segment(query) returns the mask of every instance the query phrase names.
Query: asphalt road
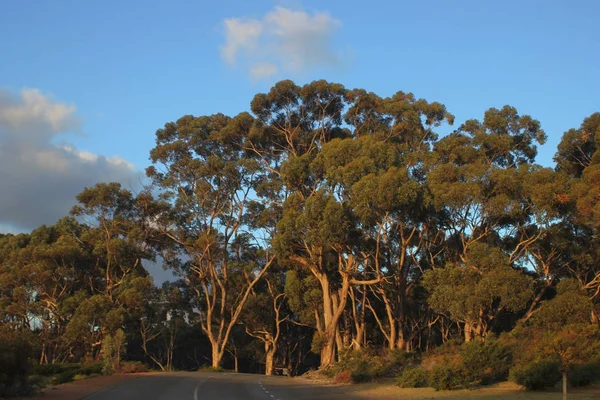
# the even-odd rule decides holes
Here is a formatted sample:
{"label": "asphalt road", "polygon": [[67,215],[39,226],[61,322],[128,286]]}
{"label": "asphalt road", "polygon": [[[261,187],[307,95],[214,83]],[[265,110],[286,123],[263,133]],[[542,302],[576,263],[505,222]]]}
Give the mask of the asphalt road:
{"label": "asphalt road", "polygon": [[173,373],[144,376],[124,381],[87,396],[83,400],[254,400],[305,400],[312,399],[351,400],[359,398],[349,393],[350,388],[341,386],[319,386],[295,379],[283,377],[267,377],[258,375],[219,373],[196,373]]}

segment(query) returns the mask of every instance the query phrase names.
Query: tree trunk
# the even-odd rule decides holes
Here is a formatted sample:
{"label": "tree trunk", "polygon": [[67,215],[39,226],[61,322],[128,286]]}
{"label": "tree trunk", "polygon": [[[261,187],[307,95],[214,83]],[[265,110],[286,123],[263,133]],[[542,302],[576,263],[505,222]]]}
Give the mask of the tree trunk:
{"label": "tree trunk", "polygon": [[265,375],[269,376],[273,375],[274,365],[275,346],[269,343],[265,343],[266,360],[265,365]]}
{"label": "tree trunk", "polygon": [[335,362],[335,330],[330,333],[326,331],[326,334],[324,339],[325,341],[321,350],[321,363],[320,367],[322,368],[327,367],[331,365]]}
{"label": "tree trunk", "polygon": [[562,371],[562,382],[563,396],[563,400],[567,400],[567,384],[568,380],[567,379],[567,374],[566,370],[564,371]]}
{"label": "tree trunk", "polygon": [[211,366],[216,369],[220,367],[222,361],[223,353],[224,352],[220,351],[220,347],[218,342],[214,341],[211,345],[212,353],[212,362]]}
{"label": "tree trunk", "polygon": [[470,342],[473,338],[473,328],[471,324],[469,323],[465,323],[464,330],[464,334],[465,342]]}

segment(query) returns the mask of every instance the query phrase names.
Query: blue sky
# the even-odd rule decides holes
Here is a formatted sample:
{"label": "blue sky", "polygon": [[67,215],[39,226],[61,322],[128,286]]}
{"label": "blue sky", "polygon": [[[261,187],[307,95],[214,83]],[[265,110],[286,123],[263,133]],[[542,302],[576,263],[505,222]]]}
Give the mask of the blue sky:
{"label": "blue sky", "polygon": [[537,160],[549,166],[563,131],[580,125],[583,118],[600,109],[600,1],[331,1],[229,1],[215,2],[185,1],[5,1],[0,7],[0,171],[0,231],[18,231],[53,222],[70,208],[75,193],[99,180],[119,180],[134,187],[148,161],[156,129],[186,114],[203,115],[221,112],[232,115],[247,110],[254,94],[267,90],[276,81],[289,78],[301,84],[321,78],[388,96],[399,90],[414,92],[417,97],[444,103],[459,123],[470,118],[481,118],[485,109],[510,104],[540,120],[549,137]]}

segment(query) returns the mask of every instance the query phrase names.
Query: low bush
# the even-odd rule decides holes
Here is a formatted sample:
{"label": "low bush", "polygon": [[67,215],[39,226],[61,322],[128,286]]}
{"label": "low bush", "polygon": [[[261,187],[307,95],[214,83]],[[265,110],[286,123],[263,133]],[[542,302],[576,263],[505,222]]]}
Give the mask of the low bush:
{"label": "low bush", "polygon": [[517,366],[511,369],[510,374],[510,378],[516,383],[525,387],[530,390],[540,390],[554,386],[561,378],[560,365],[558,360],[551,358],[549,359],[539,360],[523,365]]}
{"label": "low bush", "polygon": [[351,375],[350,375],[352,383],[363,383],[372,381],[374,378],[378,377],[376,366],[373,365],[364,360],[362,360],[353,366],[355,367],[351,371]]}
{"label": "low bush", "polygon": [[29,385],[28,378],[30,371],[30,365],[29,363],[32,350],[27,335],[12,329],[7,326],[2,326],[0,329],[0,396],[24,395],[30,393],[33,388]]}
{"label": "low bush", "polygon": [[98,374],[102,374],[103,367],[103,363],[94,363],[92,364],[86,364],[78,368],[78,373],[86,375]]}
{"label": "low bush", "polygon": [[429,385],[436,390],[453,390],[467,388],[471,387],[471,383],[464,368],[460,366],[436,366],[430,373]]}
{"label": "low bush", "polygon": [[568,374],[568,380],[570,385],[574,387],[586,386],[596,382],[600,381],[600,357],[587,363],[573,365],[571,369]]}
{"label": "low bush", "polygon": [[429,371],[426,370],[420,367],[414,368],[408,368],[404,369],[402,373],[398,376],[396,384],[402,388],[416,388],[427,387],[429,383]]}
{"label": "low bush", "polygon": [[333,380],[334,383],[339,384],[345,384],[352,383],[351,375],[351,371],[348,370],[337,373],[334,377]]}
{"label": "low bush", "polygon": [[393,375],[397,375],[402,372],[406,368],[411,368],[419,365],[420,361],[420,354],[413,352],[409,352],[399,349],[394,349],[392,350],[388,350],[384,357],[384,362],[385,366],[386,374]]}
{"label": "low bush", "polygon": [[73,381],[77,381],[87,379],[91,376],[88,375],[80,374],[75,374],[72,379]]}
{"label": "low bush", "polygon": [[484,341],[475,341],[463,344],[460,349],[462,361],[462,365],[469,381],[474,384],[481,384],[485,385],[506,380],[508,375],[512,360],[512,354],[508,347],[495,340]]}
{"label": "low bush", "polygon": [[148,368],[144,363],[137,361],[130,361],[128,362],[122,362],[120,368],[120,372],[126,374],[131,373],[135,373],[148,372]]}
{"label": "low bush", "polygon": [[77,375],[76,371],[72,370],[66,370],[52,377],[52,383],[53,385],[57,385],[70,382],[74,380],[72,379]]}
{"label": "low bush", "polygon": [[339,368],[322,368],[324,369],[319,369],[318,373],[326,377],[331,378],[335,377],[335,376],[338,372]]}
{"label": "low bush", "polygon": [[225,372],[225,369],[221,367],[213,367],[208,365],[204,365],[199,368],[198,371],[207,372]]}
{"label": "low bush", "polygon": [[34,390],[44,388],[50,385],[51,384],[51,380],[49,377],[40,375],[30,375],[28,378],[28,382],[29,384]]}

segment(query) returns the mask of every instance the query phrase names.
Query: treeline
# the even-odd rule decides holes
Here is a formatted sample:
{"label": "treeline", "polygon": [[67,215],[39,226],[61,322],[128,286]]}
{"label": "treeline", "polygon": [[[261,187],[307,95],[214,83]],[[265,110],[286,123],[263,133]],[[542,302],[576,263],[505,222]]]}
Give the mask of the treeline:
{"label": "treeline", "polygon": [[[296,375],[314,367],[330,370],[351,354],[435,354],[461,342],[492,343],[499,336],[507,346],[528,343],[519,353],[525,364],[559,356],[562,370],[591,358],[577,343],[589,350],[597,344],[600,309],[600,112],[587,117],[580,126],[564,133],[555,155],[555,169],[534,164],[538,146],[547,139],[539,122],[509,106],[488,109],[480,120],[469,120],[442,138],[435,131],[455,121],[444,105],[399,92],[389,98],[319,80],[301,87],[283,80],[266,93],[254,96],[250,111],[236,115],[185,116],[158,129],[147,174],[153,183],[136,195],[114,183],[99,184],[80,193],[70,216],[49,227],[43,226],[28,234],[0,236],[0,321],[3,347],[13,342],[15,354],[27,354],[34,363],[103,362],[107,370],[117,370],[122,360],[137,360],[162,370],[198,368],[205,365],[271,374],[279,368]],[[150,261],[166,265],[178,278],[157,288],[143,266]]]}

